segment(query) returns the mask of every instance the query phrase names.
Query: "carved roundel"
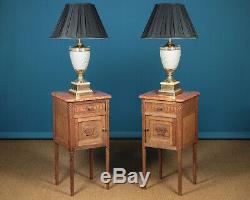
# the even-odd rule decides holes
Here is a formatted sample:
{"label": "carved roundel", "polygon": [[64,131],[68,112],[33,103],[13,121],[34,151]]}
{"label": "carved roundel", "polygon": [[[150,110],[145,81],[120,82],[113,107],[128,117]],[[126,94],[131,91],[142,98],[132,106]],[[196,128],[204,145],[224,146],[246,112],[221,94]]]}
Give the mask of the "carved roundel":
{"label": "carved roundel", "polygon": [[89,136],[94,136],[95,134],[95,128],[93,127],[86,127],[88,128],[83,128],[81,132],[81,134],[88,137]]}
{"label": "carved roundel", "polygon": [[157,136],[168,137],[170,136],[169,133],[168,127],[164,126],[155,126],[155,131],[154,131]]}

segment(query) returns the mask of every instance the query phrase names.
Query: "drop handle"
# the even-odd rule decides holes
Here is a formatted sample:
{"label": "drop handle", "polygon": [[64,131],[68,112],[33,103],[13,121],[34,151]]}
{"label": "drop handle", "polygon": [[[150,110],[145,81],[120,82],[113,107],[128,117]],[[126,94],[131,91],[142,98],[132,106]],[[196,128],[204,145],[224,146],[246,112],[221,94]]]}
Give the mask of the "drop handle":
{"label": "drop handle", "polygon": [[88,112],[89,111],[93,111],[95,109],[92,107],[87,107]]}
{"label": "drop handle", "polygon": [[101,129],[103,130],[101,131],[106,132],[106,129],[104,128]]}
{"label": "drop handle", "polygon": [[155,109],[157,110],[155,111],[163,111],[163,108],[159,107]]}
{"label": "drop handle", "polygon": [[149,130],[150,129],[145,129],[145,132],[148,132]]}

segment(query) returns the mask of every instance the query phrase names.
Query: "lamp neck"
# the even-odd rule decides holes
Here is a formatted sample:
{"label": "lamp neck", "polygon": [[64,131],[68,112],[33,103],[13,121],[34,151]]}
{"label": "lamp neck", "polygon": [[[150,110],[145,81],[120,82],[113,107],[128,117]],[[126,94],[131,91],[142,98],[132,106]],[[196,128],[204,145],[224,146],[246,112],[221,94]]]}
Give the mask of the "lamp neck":
{"label": "lamp neck", "polygon": [[170,38],[169,38],[167,43],[166,46],[167,47],[174,47],[176,46],[172,43],[172,39]]}
{"label": "lamp neck", "polygon": [[77,82],[80,83],[84,83],[85,81],[83,77],[84,75],[84,70],[77,70],[76,73],[77,71],[78,78]]}
{"label": "lamp neck", "polygon": [[81,43],[81,39],[79,38],[78,37],[78,42],[76,46],[74,47],[80,48],[84,48],[85,47],[84,44]]}
{"label": "lamp neck", "polygon": [[166,69],[167,79],[166,81],[169,82],[174,82],[173,74],[175,70],[173,69]]}

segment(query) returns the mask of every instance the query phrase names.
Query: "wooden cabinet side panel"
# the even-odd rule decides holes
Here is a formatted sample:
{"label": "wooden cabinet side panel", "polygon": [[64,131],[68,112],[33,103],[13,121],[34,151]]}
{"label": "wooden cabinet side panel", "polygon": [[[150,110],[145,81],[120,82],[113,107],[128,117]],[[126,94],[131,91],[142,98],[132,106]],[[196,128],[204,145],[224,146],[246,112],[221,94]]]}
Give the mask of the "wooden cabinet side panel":
{"label": "wooden cabinet side panel", "polygon": [[191,144],[197,141],[198,123],[198,97],[195,97],[187,101],[183,104],[183,143],[184,145],[189,144]]}
{"label": "wooden cabinet side panel", "polygon": [[68,113],[68,107],[67,103],[61,100],[54,98],[53,99],[53,118],[54,136],[54,140],[59,143],[63,145],[68,145],[69,136],[68,127],[68,122],[69,118]]}
{"label": "wooden cabinet side panel", "polygon": [[182,102],[183,107],[182,114],[183,112],[183,117],[187,116],[195,112],[196,108],[196,98],[193,98],[189,100],[183,103]]}
{"label": "wooden cabinet side panel", "polygon": [[196,126],[195,121],[195,112],[192,112],[194,113],[188,115],[183,118],[183,142],[184,146],[186,144],[190,144],[194,142],[195,141],[195,137],[196,129],[195,131]]}

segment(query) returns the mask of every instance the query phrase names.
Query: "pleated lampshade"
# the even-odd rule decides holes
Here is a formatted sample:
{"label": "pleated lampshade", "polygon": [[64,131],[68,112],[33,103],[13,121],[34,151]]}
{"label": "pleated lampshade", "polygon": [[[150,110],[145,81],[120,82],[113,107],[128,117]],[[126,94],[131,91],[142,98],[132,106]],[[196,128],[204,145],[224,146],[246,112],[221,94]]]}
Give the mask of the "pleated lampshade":
{"label": "pleated lampshade", "polygon": [[58,22],[53,33],[52,32],[51,38],[65,39],[86,38],[107,38],[108,36],[102,23],[94,4],[86,3],[79,3],[77,4],[66,4]]}
{"label": "pleated lampshade", "polygon": [[142,38],[169,38],[173,39],[192,38],[196,38],[197,34],[184,5],[182,4],[181,4],[159,3],[161,4],[156,4],[149,19],[144,31],[142,35]]}

